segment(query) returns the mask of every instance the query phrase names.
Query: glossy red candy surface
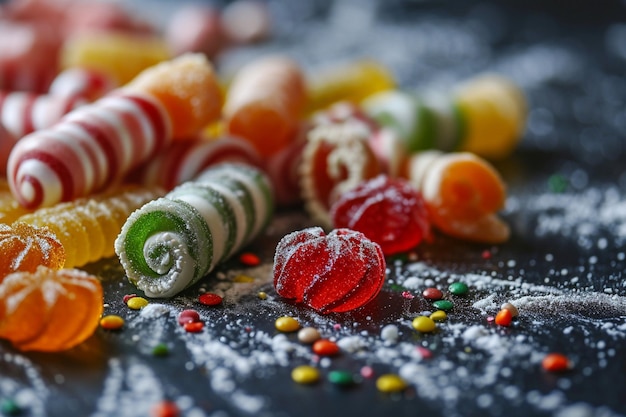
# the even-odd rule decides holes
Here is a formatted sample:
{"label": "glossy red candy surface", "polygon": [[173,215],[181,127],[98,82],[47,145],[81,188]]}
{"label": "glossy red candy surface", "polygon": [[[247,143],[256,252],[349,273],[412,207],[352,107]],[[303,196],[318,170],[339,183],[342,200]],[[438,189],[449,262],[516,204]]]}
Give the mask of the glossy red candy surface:
{"label": "glossy red candy surface", "polygon": [[391,178],[385,175],[380,175],[372,179],[365,181],[355,188],[343,194],[331,207],[331,215],[334,227],[339,228],[347,228],[361,232],[373,241],[380,245],[385,255],[391,255],[412,249],[430,234],[430,225],[426,208],[421,194],[405,180]]}
{"label": "glossy red candy surface", "polygon": [[377,296],[384,282],[386,266],[384,256],[379,245],[368,239],[361,233],[347,229],[335,229],[327,235],[321,227],[313,227],[287,234],[277,245],[274,261],[273,275],[276,292],[283,297],[308,306],[322,313],[339,312],[346,312],[362,306]]}

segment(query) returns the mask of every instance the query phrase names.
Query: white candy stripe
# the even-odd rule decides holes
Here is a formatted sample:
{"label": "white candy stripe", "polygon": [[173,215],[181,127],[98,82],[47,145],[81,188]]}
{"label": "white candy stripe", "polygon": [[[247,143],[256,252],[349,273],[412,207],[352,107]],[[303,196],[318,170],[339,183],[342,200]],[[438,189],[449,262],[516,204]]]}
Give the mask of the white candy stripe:
{"label": "white candy stripe", "polygon": [[251,230],[249,238],[256,236],[264,225],[266,220],[269,216],[268,209],[268,203],[262,190],[251,175],[236,169],[228,169],[229,177],[230,177],[242,183],[245,187],[251,196],[254,204],[253,210],[254,218],[254,224]]}
{"label": "white candy stripe", "polygon": [[426,151],[418,153],[412,156],[408,165],[409,172],[408,173],[408,177],[411,183],[419,190],[423,191],[425,180],[428,176],[432,176],[432,167],[435,162],[441,159],[442,155],[445,155],[440,151],[433,150],[431,151]]}
{"label": "white candy stripe", "polygon": [[2,103],[1,112],[1,121],[5,128],[17,138],[20,138],[27,134],[25,121],[27,105],[32,94],[20,92],[7,94]]}
{"label": "white candy stripe", "polygon": [[247,226],[247,219],[245,210],[240,200],[236,194],[237,190],[233,190],[215,181],[208,182],[201,182],[208,187],[213,189],[223,196],[227,205],[230,206],[235,216],[236,233],[235,234],[236,238],[232,250],[233,253],[240,249],[247,241],[248,237],[246,234]]}
{"label": "white candy stripe", "polygon": [[[35,198],[35,191],[29,183],[21,181],[27,175],[35,178],[41,183],[43,190],[43,197],[42,206],[50,206],[61,200],[62,192],[62,183],[56,172],[51,169],[47,164],[35,159],[30,159],[23,162],[18,169],[15,181],[16,189],[12,192],[17,192],[25,201],[33,201]],[[14,185],[10,186],[13,190]]]}
{"label": "white candy stripe", "polygon": [[[189,252],[187,245],[183,236],[173,232],[166,231],[154,234],[148,238],[144,244],[144,257],[151,269],[160,274],[158,279],[140,277],[137,282],[137,286],[149,297],[167,297],[172,296],[181,291],[194,280],[195,268],[187,266],[195,264],[195,261]],[[150,248],[159,246],[160,245],[168,247],[167,255],[176,257],[175,265],[167,269],[160,265],[151,261],[149,254]]]}

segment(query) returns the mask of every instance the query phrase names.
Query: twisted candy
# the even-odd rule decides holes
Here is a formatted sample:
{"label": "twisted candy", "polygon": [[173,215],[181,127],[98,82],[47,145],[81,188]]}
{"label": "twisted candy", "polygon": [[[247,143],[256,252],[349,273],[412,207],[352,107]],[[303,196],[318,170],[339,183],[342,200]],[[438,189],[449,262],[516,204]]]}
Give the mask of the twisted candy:
{"label": "twisted candy", "polygon": [[130,281],[150,297],[171,297],[205,276],[219,263],[234,253],[260,233],[271,217],[273,209],[273,199],[269,179],[259,170],[244,165],[224,164],[205,170],[195,181],[188,182],[178,187],[164,197],[148,203],[129,217],[115,243],[115,250]]}
{"label": "twisted candy", "polygon": [[20,204],[28,208],[35,208],[52,205],[62,201],[70,201],[97,191],[121,178],[133,168],[152,156],[156,150],[164,148],[171,138],[169,117],[159,103],[149,95],[137,93],[120,92],[74,110],[52,128],[35,132],[19,141],[9,156],[7,176],[13,193]]}
{"label": "twisted candy", "polygon": [[49,208],[44,208],[20,217],[18,221],[38,226],[45,226],[54,232],[63,245],[66,253],[65,267],[69,268],[83,265],[114,255],[114,242],[128,216],[142,205],[163,195],[164,191],[157,187],[149,188],[128,187],[112,193],[103,194],[87,199],[79,199],[72,202],[61,203]]}

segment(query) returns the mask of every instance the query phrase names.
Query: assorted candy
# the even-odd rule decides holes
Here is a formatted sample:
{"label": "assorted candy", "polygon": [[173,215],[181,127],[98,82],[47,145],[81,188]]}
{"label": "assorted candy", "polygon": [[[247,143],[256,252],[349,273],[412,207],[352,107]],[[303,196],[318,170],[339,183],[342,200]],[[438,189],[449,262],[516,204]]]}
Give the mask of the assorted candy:
{"label": "assorted candy", "polygon": [[16,272],[7,276],[0,284],[0,338],[8,340],[18,349],[26,351],[38,351],[55,352],[68,349],[77,345],[91,336],[99,324],[103,308],[103,291],[99,279],[82,271],[69,269],[55,270],[40,265],[32,272]]}
{"label": "assorted candy", "polygon": [[362,233],[346,229],[336,229],[327,234],[319,227],[313,227],[291,233],[282,238],[276,249],[273,268],[274,286],[278,294],[283,297],[305,305],[322,313],[350,311],[366,304],[378,294],[384,283],[386,262],[380,246],[367,238]]}
{"label": "assorted candy", "polygon": [[149,297],[171,297],[205,276],[220,262],[229,257],[261,232],[273,214],[273,202],[270,181],[260,170],[243,165],[223,164],[204,171],[197,178],[178,187],[164,197],[146,204],[129,217],[115,243],[115,250],[129,279]]}

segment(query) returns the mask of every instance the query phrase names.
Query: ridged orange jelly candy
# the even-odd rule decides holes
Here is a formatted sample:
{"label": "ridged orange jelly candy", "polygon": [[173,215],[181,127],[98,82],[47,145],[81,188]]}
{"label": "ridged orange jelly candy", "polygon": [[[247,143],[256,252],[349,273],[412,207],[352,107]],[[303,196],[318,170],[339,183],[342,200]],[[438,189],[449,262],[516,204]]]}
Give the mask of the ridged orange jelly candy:
{"label": "ridged orange jelly candy", "polygon": [[18,271],[33,272],[41,265],[56,269],[62,268],[65,261],[65,249],[54,234],[48,228],[38,228],[25,223],[17,222],[11,226],[0,224],[0,256],[0,282],[2,282],[5,276]]}
{"label": "ridged orange jelly candy", "polygon": [[92,335],[98,326],[103,309],[103,291],[99,279],[82,271],[70,269],[55,270],[41,266],[34,272],[19,272],[8,275],[0,285],[0,338],[8,340],[19,350],[56,352],[74,347]]}
{"label": "ridged orange jelly candy", "polygon": [[175,139],[193,139],[197,133],[210,124],[220,118],[223,101],[223,95],[217,78],[210,63],[203,54],[185,54],[175,59],[161,63],[145,70],[126,86],[126,90],[150,94],[158,100],[165,108],[170,117]]}

